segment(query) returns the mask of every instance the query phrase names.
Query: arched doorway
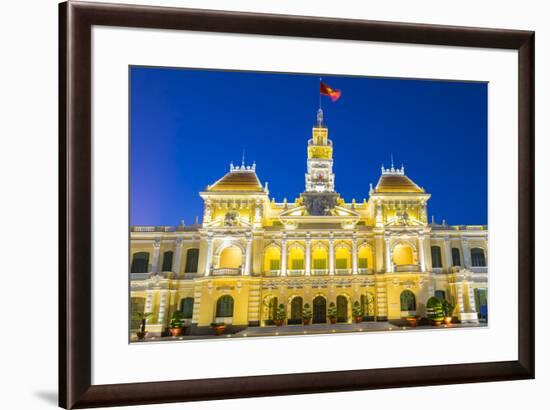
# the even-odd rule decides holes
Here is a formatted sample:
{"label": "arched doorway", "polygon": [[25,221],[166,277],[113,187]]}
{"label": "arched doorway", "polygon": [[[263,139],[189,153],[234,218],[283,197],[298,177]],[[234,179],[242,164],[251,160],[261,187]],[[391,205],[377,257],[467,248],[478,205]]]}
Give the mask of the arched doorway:
{"label": "arched doorway", "polygon": [[264,320],[264,324],[267,326],[274,325],[274,320],[276,319],[277,313],[278,302],[278,298],[273,296],[274,297],[269,297],[264,300],[265,307]]}
{"label": "arched doorway", "polygon": [[302,317],[303,301],[302,297],[296,296],[291,301],[290,312],[290,316],[287,322],[290,325],[301,324],[302,322]]}
{"label": "arched doorway", "polygon": [[342,295],[338,295],[340,296],[337,296],[336,304],[337,310],[337,322],[340,323],[347,323],[348,319],[348,301],[346,297]]}
{"label": "arched doorway", "polygon": [[318,296],[313,299],[313,323],[326,323],[326,299],[322,296]]}
{"label": "arched doorway", "polygon": [[400,296],[400,309],[403,316],[411,314],[416,311],[416,300],[415,296],[413,292],[409,290],[404,290]]}
{"label": "arched doorway", "polygon": [[231,322],[231,318],[233,317],[234,299],[229,295],[223,295],[217,300],[216,307],[216,316],[215,314],[216,321]]}

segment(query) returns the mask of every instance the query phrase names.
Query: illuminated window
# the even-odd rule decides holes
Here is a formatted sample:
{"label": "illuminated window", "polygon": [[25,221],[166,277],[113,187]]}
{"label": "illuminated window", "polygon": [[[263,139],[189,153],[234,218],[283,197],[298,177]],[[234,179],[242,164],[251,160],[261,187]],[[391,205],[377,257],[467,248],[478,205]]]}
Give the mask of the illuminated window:
{"label": "illuminated window", "polygon": [[367,269],[368,267],[368,258],[358,258],[358,268],[361,269]]}

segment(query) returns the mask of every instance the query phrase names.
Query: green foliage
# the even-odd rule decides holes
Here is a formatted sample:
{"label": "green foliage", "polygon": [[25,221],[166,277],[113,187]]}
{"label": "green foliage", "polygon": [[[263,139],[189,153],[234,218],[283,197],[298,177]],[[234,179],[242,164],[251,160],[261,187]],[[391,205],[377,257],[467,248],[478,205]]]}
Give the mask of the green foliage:
{"label": "green foliage", "polygon": [[286,312],[284,304],[279,304],[277,311],[277,316],[276,314],[277,320],[285,320],[286,316]]}
{"label": "green foliage", "polygon": [[152,312],[142,312],[144,313],[139,312],[135,312],[133,317],[140,320],[140,330],[141,332],[145,332],[147,318],[152,315]]}
{"label": "green foliage", "polygon": [[355,301],[353,305],[353,315],[354,317],[358,317],[363,316],[363,310],[361,305],[359,301]]}
{"label": "green foliage", "polygon": [[175,311],[172,316],[171,318],[170,325],[169,327],[175,329],[182,328],[184,327],[183,316],[183,312],[179,311]]}
{"label": "green foliage", "polygon": [[445,300],[443,300],[442,303],[442,307],[443,313],[445,317],[450,317],[454,314],[453,313],[455,307],[455,304],[452,302]]}
{"label": "green foliage", "polygon": [[302,310],[302,318],[305,320],[310,320],[312,317],[312,311],[309,304],[305,303]]}
{"label": "green foliage", "polygon": [[336,306],[334,302],[330,302],[330,303],[328,307],[328,316],[331,318],[335,318],[337,314],[337,310]]}
{"label": "green foliage", "polygon": [[216,327],[220,327],[225,326],[227,325],[223,322],[213,322],[209,325],[214,328]]}
{"label": "green foliage", "polygon": [[430,297],[427,302],[426,306],[426,310],[427,316],[429,319],[439,321],[443,320],[444,315],[443,314],[443,309],[441,300],[435,297]]}

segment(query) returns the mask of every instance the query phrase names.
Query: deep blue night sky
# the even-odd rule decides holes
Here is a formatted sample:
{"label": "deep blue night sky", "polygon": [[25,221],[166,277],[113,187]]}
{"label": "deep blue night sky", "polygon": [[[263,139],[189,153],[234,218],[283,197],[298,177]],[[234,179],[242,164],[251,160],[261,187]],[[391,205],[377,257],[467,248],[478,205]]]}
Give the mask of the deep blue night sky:
{"label": "deep blue night sky", "polygon": [[[130,67],[131,182],[130,191],[131,225],[177,225],[182,218],[190,225],[198,214],[202,219],[202,201],[198,193],[228,172],[230,160],[239,165],[244,148],[247,163],[257,162],[257,173],[262,183],[269,181],[270,196],[281,202],[285,196],[291,202],[303,191],[307,157],[306,149],[318,106],[319,75],[234,72],[141,67]],[[406,175],[432,194],[427,211],[440,223],[443,218],[450,224],[487,224],[487,83],[373,78],[323,75],[323,82],[342,91],[342,97],[335,103],[323,96],[325,121],[334,144],[334,166],[336,190],[346,201],[368,199],[369,182],[377,184],[381,164],[389,166],[391,152],[396,166],[405,165]]]}

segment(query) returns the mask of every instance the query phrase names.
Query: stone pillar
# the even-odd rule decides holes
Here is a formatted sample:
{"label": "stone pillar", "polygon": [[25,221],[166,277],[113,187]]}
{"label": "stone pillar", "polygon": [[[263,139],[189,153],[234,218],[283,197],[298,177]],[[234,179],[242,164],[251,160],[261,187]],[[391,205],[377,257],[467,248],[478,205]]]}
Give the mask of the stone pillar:
{"label": "stone pillar", "polygon": [[[151,290],[147,290],[146,293],[146,298],[144,310],[144,313],[152,313],[153,311],[153,291]],[[149,320],[149,319],[150,318],[146,319]]]}
{"label": "stone pillar", "polygon": [[393,264],[391,260],[390,237],[386,237],[385,240],[385,252],[386,268],[386,272],[388,273],[392,273],[393,271]]}
{"label": "stone pillar", "polygon": [[281,276],[286,276],[287,272],[287,239],[285,234],[283,234],[283,236],[281,240]]}
{"label": "stone pillar", "polygon": [[310,277],[311,273],[311,242],[310,233],[306,234],[305,245],[305,275]]}
{"label": "stone pillar", "polygon": [[246,276],[250,275],[251,258],[252,254],[252,235],[247,235],[246,238],[246,251],[245,258],[244,275]]}
{"label": "stone pillar", "polygon": [[445,269],[447,273],[451,273],[451,269],[453,265],[452,260],[452,254],[451,247],[450,238],[446,237],[444,241],[445,253]]}
{"label": "stone pillar", "polygon": [[159,313],[158,312],[157,324],[161,324],[162,325],[164,323],[166,306],[167,294],[167,290],[162,290],[160,294]]}
{"label": "stone pillar", "polygon": [[375,247],[374,251],[375,255],[374,256],[374,269],[375,273],[381,273],[385,271],[385,252],[384,237],[381,235],[375,235]]}
{"label": "stone pillar", "polygon": [[419,259],[421,273],[426,271],[425,253],[424,240],[424,236],[420,235],[418,238]]}
{"label": "stone pillar", "polygon": [[334,275],[334,239],[332,234],[331,232],[329,239],[329,275]]}
{"label": "stone pillar", "polygon": [[206,259],[204,276],[210,276],[211,272],[212,264],[213,241],[213,237],[208,235],[207,240],[207,252]]}
{"label": "stone pillar", "polygon": [[462,243],[463,263],[465,269],[470,269],[471,267],[471,263],[470,252],[466,238],[462,238],[461,243]]}
{"label": "stone pillar", "polygon": [[459,316],[463,316],[462,315],[465,311],[464,305],[463,290],[463,286],[462,281],[458,281],[455,283],[457,295],[457,305]]}
{"label": "stone pillar", "polygon": [[153,254],[151,266],[151,272],[156,273],[158,273],[159,268],[160,250],[160,246],[161,244],[160,239],[155,239],[153,246],[154,247],[153,252]]}
{"label": "stone pillar", "polygon": [[355,275],[358,273],[358,256],[357,243],[357,239],[355,235],[352,238],[352,274]]}
{"label": "stone pillar", "polygon": [[469,308],[469,313],[477,313],[475,300],[474,289],[471,281],[466,281],[466,291],[468,300]]}
{"label": "stone pillar", "polygon": [[183,243],[183,238],[177,238],[173,263],[172,270],[175,274],[175,275],[179,275],[182,255]]}

